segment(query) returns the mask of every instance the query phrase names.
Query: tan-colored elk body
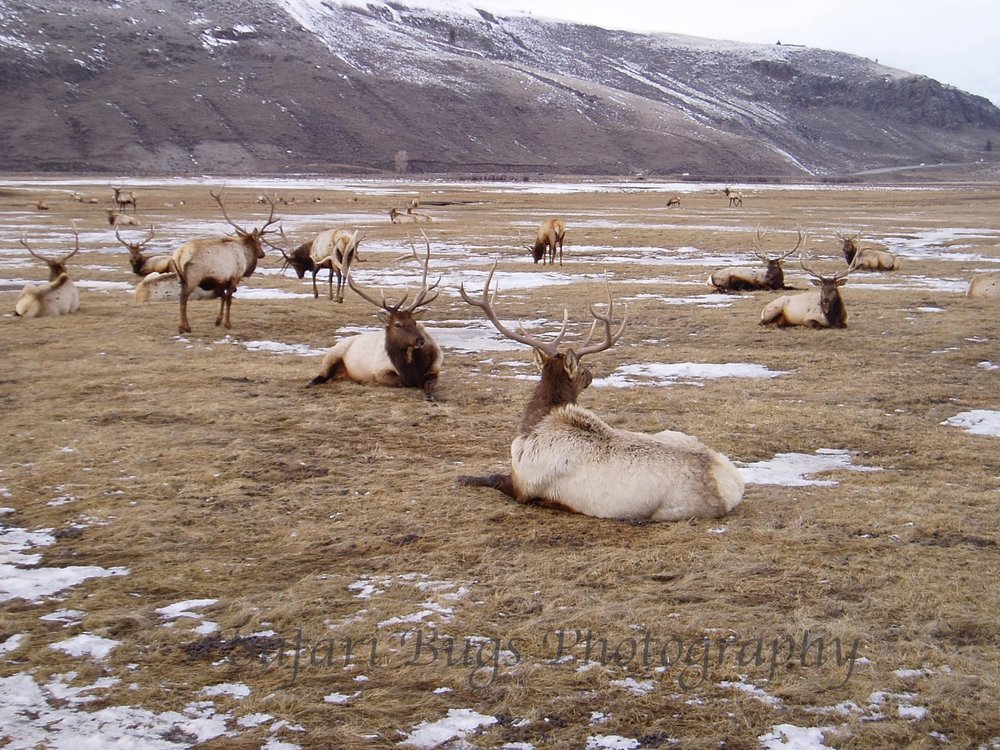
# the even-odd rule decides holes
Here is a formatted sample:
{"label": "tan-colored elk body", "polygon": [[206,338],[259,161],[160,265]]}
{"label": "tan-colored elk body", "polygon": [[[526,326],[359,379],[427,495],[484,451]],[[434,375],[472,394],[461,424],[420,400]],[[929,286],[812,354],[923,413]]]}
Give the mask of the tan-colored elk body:
{"label": "tan-colored elk body", "polygon": [[141,222],[137,217],[128,215],[115,209],[106,209],[106,213],[109,224],[113,226],[141,226]]}
{"label": "tan-colored elk body", "polygon": [[804,239],[803,234],[799,230],[797,244],[793,249],[775,257],[771,257],[761,249],[760,244],[764,236],[758,226],[753,244],[753,253],[763,262],[763,267],[727,267],[715,270],[709,277],[706,284],[717,291],[728,292],[763,290],[775,290],[787,288],[784,281],[784,275],[781,263],[798,250]]}
{"label": "tan-colored elk body", "polygon": [[379,302],[357,286],[352,278],[348,276],[348,285],[365,300],[380,308],[379,318],[386,325],[383,330],[350,336],[339,341],[324,356],[319,373],[308,385],[315,386],[333,379],[348,379],[361,384],[397,387],[422,387],[426,400],[434,400],[437,382],[443,361],[443,352],[433,338],[417,320],[419,309],[433,302],[437,295],[427,296],[438,285],[426,286],[430,251],[429,241],[426,256],[422,262],[423,272],[422,285],[412,303],[404,307],[408,293],[396,304],[388,303],[383,295]]}
{"label": "tan-colored elk body", "polygon": [[970,298],[979,298],[1000,299],[1000,271],[994,271],[976,275],[970,281],[966,294]]}
{"label": "tan-colored elk body", "polygon": [[745,483],[736,468],[726,457],[687,434],[667,430],[651,435],[611,427],[594,413],[575,404],[578,396],[592,382],[592,374],[579,361],[583,356],[610,348],[623,335],[628,311],[617,333],[612,333],[612,303],[610,290],[607,315],[590,308],[595,320],[604,323],[604,341],[558,350],[567,323],[554,342],[545,342],[521,332],[511,332],[499,321],[488,295],[492,270],[480,300],[474,300],[461,288],[463,300],[483,310],[487,318],[504,336],[533,347],[542,376],[524,413],[519,431],[511,445],[511,473],[478,477],[459,476],[460,484],[494,487],[518,501],[543,505],[601,518],[664,521],[725,515],[741,502]]}
{"label": "tan-colored elk body", "polygon": [[270,214],[262,227],[247,231],[230,220],[223,203],[222,192],[212,194],[219,205],[228,223],[235,228],[237,235],[196,239],[188,241],[175,250],[172,261],[181,283],[179,333],[191,332],[187,314],[187,302],[196,288],[212,291],[220,300],[220,309],[215,323],[229,329],[232,298],[241,280],[254,272],[258,262],[264,255],[262,240],[270,225],[279,220],[274,217],[274,203],[270,205]]}
{"label": "tan-colored elk body", "polygon": [[802,262],[802,268],[812,277],[811,282],[814,286],[818,286],[820,290],[792,295],[784,295],[772,301],[763,308],[760,319],[760,325],[789,326],[801,326],[815,328],[843,328],[847,326],[848,312],[838,289],[846,283],[848,274],[855,268],[852,264],[846,271],[838,272],[831,276],[822,275],[810,269]]}
{"label": "tan-colored elk body", "polygon": [[[321,269],[325,268],[329,270],[328,288],[329,298],[340,303],[344,302],[343,289],[353,263],[357,258],[358,246],[361,238],[359,229],[352,232],[346,229],[340,228],[320,231],[312,241],[309,255],[312,261],[312,276],[314,299],[319,297],[316,281],[316,276]],[[334,274],[337,278],[336,297],[334,296],[333,283]]]}
{"label": "tan-colored elk body", "polygon": [[901,263],[899,257],[889,251],[873,247],[863,247],[861,243],[861,232],[851,236],[846,236],[838,232],[838,237],[842,242],[842,252],[847,262],[855,269],[873,271],[882,271],[899,270]]}
{"label": "tan-colored elk body", "polygon": [[412,205],[406,209],[405,213],[400,211],[394,207],[390,210],[390,221],[395,224],[404,223],[431,223],[433,218],[429,215],[421,212],[414,211]]}
{"label": "tan-colored elk body", "polygon": [[131,242],[124,239],[116,228],[115,234],[120,243],[125,246],[129,253],[131,268],[135,274],[143,277],[152,273],[165,274],[173,271],[173,263],[172,254],[165,254],[146,256],[141,249],[154,238],[154,228],[150,226],[147,237],[139,242]]}
{"label": "tan-colored elk body", "polygon": [[[135,301],[141,303],[163,301],[179,301],[182,287],[180,280],[176,272],[158,272],[154,271],[144,276],[137,284],[134,290],[133,295]],[[213,299],[217,296],[215,290],[209,289],[194,288],[189,296],[189,300]]]}
{"label": "tan-colored elk body", "polygon": [[559,255],[559,264],[562,265],[563,253],[563,242],[566,230],[565,223],[559,219],[552,218],[542,222],[538,229],[534,243],[529,249],[536,264],[541,260],[544,266],[546,263],[554,265],[557,248]]}
{"label": "tan-colored elk body", "polygon": [[46,283],[39,285],[28,284],[21,291],[15,303],[14,314],[22,318],[53,317],[75,313],[79,308],[79,292],[66,271],[66,262],[80,251],[78,232],[74,229],[76,245],[73,251],[57,259],[51,259],[37,254],[29,248],[25,235],[21,237],[20,242],[32,256],[44,262],[49,269],[49,278]]}

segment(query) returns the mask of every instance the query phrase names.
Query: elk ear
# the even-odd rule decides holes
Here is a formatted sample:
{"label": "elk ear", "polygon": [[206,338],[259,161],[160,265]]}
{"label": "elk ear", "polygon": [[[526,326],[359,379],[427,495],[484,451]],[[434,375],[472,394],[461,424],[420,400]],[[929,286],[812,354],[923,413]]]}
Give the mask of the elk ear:
{"label": "elk ear", "polygon": [[836,283],[836,286],[842,286],[847,283],[847,278],[842,278],[844,279],[838,279]]}
{"label": "elk ear", "polygon": [[578,357],[572,349],[568,349],[565,355],[564,362],[564,369],[570,379],[575,381],[578,375],[580,367]]}
{"label": "elk ear", "polygon": [[384,324],[389,324],[390,316],[388,312],[384,310],[380,310],[378,313],[378,317],[380,321]]}
{"label": "elk ear", "polygon": [[815,286],[822,286],[822,282],[818,279],[812,279],[811,278],[810,283]]}
{"label": "elk ear", "polygon": [[545,356],[539,349],[535,348],[533,350],[534,360],[536,367],[540,373],[543,372],[545,361]]}

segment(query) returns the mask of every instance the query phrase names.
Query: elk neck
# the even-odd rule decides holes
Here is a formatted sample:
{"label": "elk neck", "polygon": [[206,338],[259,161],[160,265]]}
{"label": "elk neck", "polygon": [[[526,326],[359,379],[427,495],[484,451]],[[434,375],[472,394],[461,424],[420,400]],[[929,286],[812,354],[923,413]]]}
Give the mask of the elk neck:
{"label": "elk neck", "polygon": [[542,356],[541,379],[535,389],[523,414],[520,426],[520,434],[525,435],[531,433],[538,423],[554,409],[567,404],[575,404],[579,393],[589,386],[592,380],[592,375],[588,368],[580,366],[575,378],[571,378],[565,367],[565,355],[560,353],[553,357]]}

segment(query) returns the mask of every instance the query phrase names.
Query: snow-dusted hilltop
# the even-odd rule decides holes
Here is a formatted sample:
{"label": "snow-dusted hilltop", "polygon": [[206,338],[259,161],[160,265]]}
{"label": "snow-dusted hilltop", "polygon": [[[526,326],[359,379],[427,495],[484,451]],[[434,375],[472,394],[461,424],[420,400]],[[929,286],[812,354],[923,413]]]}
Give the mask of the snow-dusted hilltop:
{"label": "snow-dusted hilltop", "polygon": [[43,6],[0,2],[0,84],[21,106],[0,111],[0,169],[106,170],[116,172],[294,172],[313,171],[545,173],[641,173],[723,177],[827,175],[916,163],[969,162],[992,158],[986,143],[1000,142],[1000,111],[984,99],[853,55],[786,45],[753,45],[663,34],[643,35],[521,15],[501,17],[456,0],[418,0],[409,4],[345,0],[271,0],[77,5],[76,0],[48,0]]}

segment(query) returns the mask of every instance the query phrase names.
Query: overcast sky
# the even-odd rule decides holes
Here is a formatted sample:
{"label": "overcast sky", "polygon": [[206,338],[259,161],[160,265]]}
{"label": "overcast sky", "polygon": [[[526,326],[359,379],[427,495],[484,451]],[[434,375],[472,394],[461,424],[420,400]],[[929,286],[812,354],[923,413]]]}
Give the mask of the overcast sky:
{"label": "overcast sky", "polygon": [[682,0],[678,3],[661,0],[473,0],[472,4],[499,13],[529,9],[533,15],[584,22],[608,28],[675,33],[719,39],[761,43],[793,43],[853,53],[987,97],[1000,107],[1000,0],[776,0]]}

